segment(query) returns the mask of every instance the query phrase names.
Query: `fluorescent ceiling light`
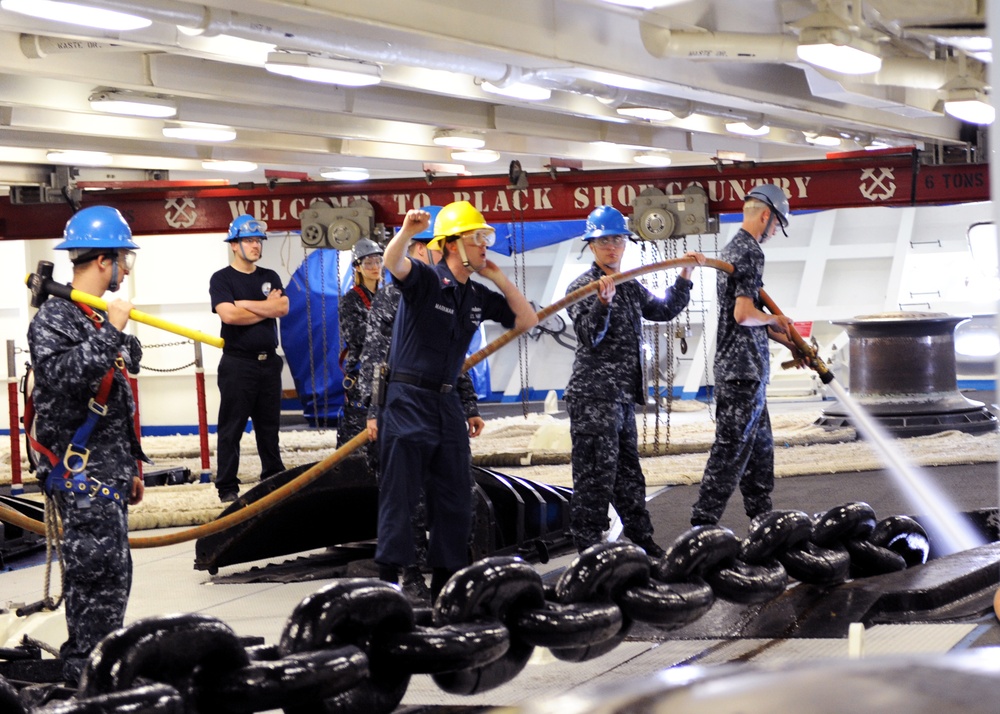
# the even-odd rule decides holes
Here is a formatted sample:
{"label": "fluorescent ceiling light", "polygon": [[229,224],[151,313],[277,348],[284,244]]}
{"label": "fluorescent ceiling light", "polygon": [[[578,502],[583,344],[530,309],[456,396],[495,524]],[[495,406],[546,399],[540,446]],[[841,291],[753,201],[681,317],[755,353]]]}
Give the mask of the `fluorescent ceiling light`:
{"label": "fluorescent ceiling light", "polygon": [[433,143],[440,146],[457,149],[480,149],[486,144],[485,137],[481,134],[473,132],[464,132],[456,130],[442,130],[435,132],[433,139]]}
{"label": "fluorescent ceiling light", "polygon": [[232,160],[204,160],[202,163],[202,169],[222,172],[245,173],[256,170],[258,167],[256,163],[250,161]]}
{"label": "fluorescent ceiling light", "polygon": [[226,142],[234,140],[237,135],[236,129],[226,126],[213,124],[195,123],[188,123],[184,124],[173,122],[169,122],[163,127],[162,132],[165,137],[170,138],[193,141],[220,142]]}
{"label": "fluorescent ceiling light", "polygon": [[860,38],[844,28],[805,28],[801,31],[797,51],[799,59],[827,70],[843,74],[868,74],[876,72],[881,68],[882,60],[876,45]]}
{"label": "fluorescent ceiling light", "polygon": [[480,149],[470,150],[452,151],[450,154],[452,160],[459,162],[484,163],[491,163],[497,161],[500,157],[499,152],[492,150]]}
{"label": "fluorescent ceiling light", "polygon": [[603,0],[608,4],[626,7],[642,9],[647,9],[660,8],[672,5],[680,4],[681,2],[685,2],[688,0]]}
{"label": "fluorescent ceiling light", "polygon": [[177,112],[177,105],[172,99],[117,90],[105,90],[96,92],[89,97],[90,107],[99,112],[154,118],[167,118],[175,116]]}
{"label": "fluorescent ceiling light", "polygon": [[952,116],[965,122],[982,125],[992,124],[995,119],[995,109],[991,104],[985,92],[973,87],[966,87],[948,90],[944,104],[944,111]]}
{"label": "fluorescent ceiling light", "polygon": [[865,150],[876,150],[890,148],[892,144],[890,144],[884,140],[876,138],[874,138],[864,146]]}
{"label": "fluorescent ceiling light", "polygon": [[813,145],[827,147],[833,147],[840,146],[842,142],[840,138],[834,136],[819,134],[805,134],[805,138],[807,142]]}
{"label": "fluorescent ceiling light", "polygon": [[327,179],[345,181],[363,181],[369,179],[369,172],[367,169],[354,167],[342,167],[340,168],[328,168],[321,170],[320,176]]}
{"label": "fluorescent ceiling light", "polygon": [[520,82],[515,82],[502,86],[496,85],[492,83],[484,81],[481,86],[484,91],[490,93],[517,99],[529,101],[543,101],[548,100],[551,96],[551,90],[547,88],[537,86]]}
{"label": "fluorescent ceiling light", "polygon": [[381,81],[381,67],[375,64],[343,59],[336,59],[301,53],[281,52],[269,52],[264,66],[269,72],[308,81],[356,87],[376,85]]}
{"label": "fluorescent ceiling light", "polygon": [[672,112],[668,110],[654,107],[648,107],[637,106],[633,107],[620,107],[616,110],[619,115],[655,122],[666,122],[674,119],[677,116]]}
{"label": "fluorescent ceiling light", "polygon": [[768,134],[770,130],[769,126],[762,124],[756,124],[740,121],[742,122],[730,122],[726,123],[726,130],[732,133],[747,136],[762,136]]}
{"label": "fluorescent ceiling light", "polygon": [[108,30],[126,31],[144,28],[152,24],[151,20],[136,15],[93,7],[71,2],[62,2],[55,0],[0,0],[1,9],[42,19]]}
{"label": "fluorescent ceiling light", "polygon": [[75,165],[78,166],[106,166],[111,164],[113,160],[112,155],[106,152],[78,150],[59,150],[47,152],[47,160],[54,163]]}
{"label": "fluorescent ceiling light", "polygon": [[670,165],[672,161],[670,156],[664,153],[656,152],[642,152],[637,154],[633,157],[635,162],[649,166],[658,167],[664,167]]}

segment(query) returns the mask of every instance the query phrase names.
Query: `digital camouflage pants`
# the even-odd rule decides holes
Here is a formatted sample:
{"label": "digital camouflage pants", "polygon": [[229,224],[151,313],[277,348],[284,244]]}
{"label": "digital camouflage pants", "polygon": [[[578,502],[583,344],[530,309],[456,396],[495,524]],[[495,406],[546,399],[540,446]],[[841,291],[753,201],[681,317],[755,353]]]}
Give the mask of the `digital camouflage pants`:
{"label": "digital camouflage pants", "polygon": [[766,383],[747,380],[722,381],[716,385],[716,435],[701,483],[698,500],[693,507],[691,521],[693,525],[716,524],[722,516],[728,500],[738,484],[742,493],[746,515],[753,518],[772,509],[771,495],[774,484],[774,446],[766,400]]}
{"label": "digital camouflage pants", "polygon": [[574,399],[567,403],[572,443],[573,496],[571,502],[571,534],[578,551],[602,541],[603,533],[609,528],[608,505],[613,505],[622,521],[625,536],[637,544],[652,540],[653,528],[645,503],[646,487],[639,460],[634,404]]}

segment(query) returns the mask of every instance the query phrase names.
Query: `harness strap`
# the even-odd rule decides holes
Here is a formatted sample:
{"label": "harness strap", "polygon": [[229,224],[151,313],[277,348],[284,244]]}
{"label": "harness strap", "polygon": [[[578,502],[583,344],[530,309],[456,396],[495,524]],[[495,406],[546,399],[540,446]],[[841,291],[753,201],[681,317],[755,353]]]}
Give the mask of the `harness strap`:
{"label": "harness strap", "polygon": [[[90,506],[90,498],[96,496],[120,503],[124,500],[120,491],[86,475],[86,468],[90,453],[87,444],[101,417],[107,414],[107,403],[113,385],[115,370],[120,370],[127,378],[124,361],[120,354],[116,357],[114,365],[104,374],[94,397],[89,400],[87,417],[77,429],[68,446],[62,460],[33,437],[29,437],[34,448],[48,458],[53,467],[44,484],[45,491],[51,494],[57,490],[67,491],[75,494],[77,507],[86,508]],[[85,304],[75,303],[94,324],[96,329],[100,329],[105,318]],[[25,408],[25,424],[30,424],[29,418],[34,419],[33,403]]]}
{"label": "harness strap", "polygon": [[352,289],[354,291],[359,295],[365,305],[366,309],[371,309],[371,301],[368,297],[364,289],[359,285],[355,284]]}
{"label": "harness strap", "polygon": [[[372,304],[365,291],[360,285],[356,284],[351,289],[358,294],[363,302],[367,310],[370,310]],[[348,348],[345,346],[341,351],[338,358],[338,364],[342,371],[343,369],[344,362],[349,352]]]}

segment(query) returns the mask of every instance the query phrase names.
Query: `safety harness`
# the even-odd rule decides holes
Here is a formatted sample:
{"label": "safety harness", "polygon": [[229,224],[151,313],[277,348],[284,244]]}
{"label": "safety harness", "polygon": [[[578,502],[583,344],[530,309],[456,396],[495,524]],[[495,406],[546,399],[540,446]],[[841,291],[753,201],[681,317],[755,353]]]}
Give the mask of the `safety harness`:
{"label": "safety harness", "polygon": [[[103,377],[94,397],[89,400],[87,417],[77,429],[61,459],[31,435],[31,427],[35,416],[32,398],[26,401],[24,423],[32,448],[47,458],[53,467],[43,485],[46,492],[50,495],[57,491],[65,491],[74,494],[76,508],[90,508],[92,496],[104,498],[117,503],[124,503],[121,491],[86,475],[86,468],[90,453],[87,444],[101,417],[107,415],[107,403],[113,383],[115,370],[119,370],[125,375],[125,363],[119,352],[113,365]],[[100,330],[105,318],[85,304],[75,303],[94,324]]]}
{"label": "safety harness", "polygon": [[[371,301],[368,297],[366,291],[359,285],[355,284],[351,289],[359,295],[366,309],[370,311],[372,305]],[[348,347],[345,345],[342,349],[339,355],[338,362],[339,367],[343,372],[344,363],[349,351]],[[345,374],[345,383],[348,378]],[[344,388],[348,388],[346,384]]]}

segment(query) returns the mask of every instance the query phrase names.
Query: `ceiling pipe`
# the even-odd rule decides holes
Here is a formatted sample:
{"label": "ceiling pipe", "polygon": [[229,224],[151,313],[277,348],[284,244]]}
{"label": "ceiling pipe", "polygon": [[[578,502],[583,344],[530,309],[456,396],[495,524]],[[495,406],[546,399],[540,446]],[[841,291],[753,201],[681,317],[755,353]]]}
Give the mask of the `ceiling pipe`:
{"label": "ceiling pipe", "polygon": [[338,33],[323,29],[207,7],[169,0],[85,0],[87,5],[112,10],[130,12],[157,22],[176,25],[200,31],[207,36],[224,34],[244,39],[272,44],[280,49],[332,54],[369,62],[408,66],[470,74],[486,81],[499,82],[514,72],[529,73],[504,63],[486,61],[357,37]]}
{"label": "ceiling pipe", "polygon": [[859,83],[883,86],[895,86],[916,89],[938,89],[960,73],[957,60],[951,59],[938,60],[918,58],[888,57],[883,59],[880,71],[871,74],[851,76],[847,82],[852,83]]}
{"label": "ceiling pipe", "polygon": [[[694,61],[800,63],[796,50],[798,44],[796,39],[787,35],[709,32],[677,32],[640,21],[640,32],[644,46],[649,53],[658,58],[674,58]],[[896,86],[919,89],[937,89],[959,74],[955,60],[940,60],[891,56],[883,58],[882,67],[878,72],[853,76],[847,81],[886,86]],[[840,77],[838,73],[832,72],[828,73]]]}
{"label": "ceiling pipe", "polygon": [[744,63],[751,62],[782,63],[798,61],[797,52],[798,43],[796,38],[786,35],[719,32],[679,32],[640,21],[640,35],[645,49],[653,56],[659,58],[676,58],[697,61],[725,62],[730,61]]}

